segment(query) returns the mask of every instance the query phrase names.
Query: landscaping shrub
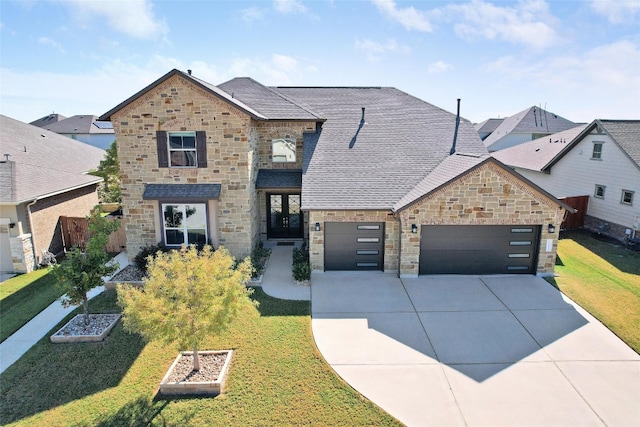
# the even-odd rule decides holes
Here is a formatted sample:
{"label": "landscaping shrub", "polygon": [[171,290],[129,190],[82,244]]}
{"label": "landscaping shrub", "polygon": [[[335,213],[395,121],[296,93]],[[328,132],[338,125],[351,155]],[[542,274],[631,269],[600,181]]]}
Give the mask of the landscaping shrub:
{"label": "landscaping shrub", "polygon": [[304,245],[300,248],[293,248],[293,261],[292,272],[293,276],[296,281],[306,281],[310,280],[311,274],[311,268],[309,260],[309,252],[307,247]]}
{"label": "landscaping shrub", "polygon": [[259,277],[263,272],[267,261],[271,253],[271,249],[265,248],[261,245],[253,251],[251,256],[252,270],[252,277],[255,278]]}
{"label": "landscaping shrub", "polygon": [[142,248],[134,258],[134,262],[137,268],[146,274],[148,265],[148,256],[155,256],[157,252],[167,253],[170,249],[160,243],[154,245],[150,245]]}

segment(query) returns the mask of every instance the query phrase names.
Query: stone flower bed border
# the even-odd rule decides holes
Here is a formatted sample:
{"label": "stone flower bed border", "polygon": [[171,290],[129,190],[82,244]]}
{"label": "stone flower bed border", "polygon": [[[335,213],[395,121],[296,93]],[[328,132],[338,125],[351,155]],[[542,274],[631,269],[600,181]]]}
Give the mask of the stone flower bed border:
{"label": "stone flower bed border", "polygon": [[226,359],[216,381],[191,381],[169,382],[169,379],[175,367],[180,361],[183,355],[191,355],[194,353],[190,351],[181,352],[174,361],[161,381],[159,389],[159,394],[166,396],[177,395],[202,395],[215,396],[225,392],[227,375],[233,354],[233,350],[222,350],[218,351],[200,351],[197,353],[201,356],[209,354],[226,354]]}
{"label": "stone flower bed border", "polygon": [[55,343],[94,342],[103,341],[115,326],[120,318],[121,314],[89,314],[91,321],[96,321],[96,319],[111,320],[102,327],[94,327],[96,333],[88,333],[82,332],[82,326],[84,323],[84,314],[78,314],[52,335],[50,337],[50,342]]}

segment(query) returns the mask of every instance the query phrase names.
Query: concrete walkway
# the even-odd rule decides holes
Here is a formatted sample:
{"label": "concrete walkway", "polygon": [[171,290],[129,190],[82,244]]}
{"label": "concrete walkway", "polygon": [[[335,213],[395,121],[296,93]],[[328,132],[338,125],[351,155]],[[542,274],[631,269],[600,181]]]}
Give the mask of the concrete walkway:
{"label": "concrete walkway", "polygon": [[542,279],[532,276],[432,276],[401,280],[389,273],[325,272],[312,275],[312,329],[316,344],[325,359],[346,382],[407,426],[640,426],[640,356],[594,318]]}
{"label": "concrete walkway", "polygon": [[310,301],[310,286],[296,284],[292,276],[292,254],[294,246],[278,246],[276,242],[267,242],[264,246],[271,249],[271,254],[264,272],[261,285],[264,292],[268,295],[276,298],[290,300],[299,300]]}
{"label": "concrete walkway", "polygon": [[[37,315],[30,321],[0,344],[0,374],[15,362],[37,342],[49,332],[52,328],[77,307],[73,306],[66,308],[57,300]],[[118,271],[129,264],[125,253],[120,253],[113,259],[120,264]],[[92,290],[87,294],[90,299],[98,295],[104,291],[104,285]]]}

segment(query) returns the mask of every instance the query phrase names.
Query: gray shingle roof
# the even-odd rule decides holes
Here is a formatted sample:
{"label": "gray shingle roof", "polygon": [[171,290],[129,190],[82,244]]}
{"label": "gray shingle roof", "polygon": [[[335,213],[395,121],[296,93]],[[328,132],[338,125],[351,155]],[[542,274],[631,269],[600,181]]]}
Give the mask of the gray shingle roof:
{"label": "gray shingle roof", "polygon": [[286,120],[308,120],[315,121],[323,118],[322,117],[276,91],[263,85],[248,77],[242,78],[235,78],[227,82],[218,85],[218,87],[237,99],[248,105],[269,119]]}
{"label": "gray shingle roof", "polygon": [[94,115],[74,115],[74,116],[52,123],[46,123],[38,126],[59,134],[114,134],[114,130],[110,123],[98,121],[98,117]]}
{"label": "gray shingle roof", "polygon": [[202,199],[213,200],[218,200],[221,192],[221,184],[146,184],[143,194],[143,200],[173,199],[178,200]]}
{"label": "gray shingle roof", "polygon": [[[455,114],[450,113],[396,89],[387,87],[347,88],[343,87],[295,88],[278,87],[273,89],[327,119],[319,134],[306,134],[304,142],[302,199],[304,209],[389,209],[420,182],[448,156],[452,144],[456,118]],[[486,150],[471,123],[463,118],[458,132],[457,151],[475,154],[487,154]],[[365,108],[363,125],[361,123],[363,106]]]}
{"label": "gray shingle roof", "polygon": [[51,113],[53,114],[49,114],[29,123],[30,124],[34,126],[40,127],[44,127],[62,120],[66,119],[67,117],[57,113]]}
{"label": "gray shingle roof", "polygon": [[256,189],[293,189],[295,188],[300,189],[302,185],[302,170],[281,170],[259,169],[256,184]]}
{"label": "gray shingle roof", "polygon": [[0,145],[2,149],[0,160],[5,160],[4,154],[9,154],[9,162],[3,164],[2,184],[3,190],[0,196],[0,202],[9,203],[17,203],[66,191],[71,189],[99,183],[101,178],[85,174],[90,170],[96,168],[104,157],[105,151],[65,136],[0,115]]}
{"label": "gray shingle roof", "polygon": [[508,166],[537,171],[543,171],[552,160],[565,149],[567,148],[573,139],[588,126],[585,124],[560,132],[491,153],[492,156]]}
{"label": "gray shingle roof", "polygon": [[485,146],[489,147],[509,134],[553,134],[576,126],[577,124],[555,114],[547,111],[538,107],[533,106],[526,109],[503,120],[499,125],[484,141]]}
{"label": "gray shingle roof", "polygon": [[479,123],[474,124],[474,128],[480,133],[492,133],[504,120],[504,118],[491,118]]}

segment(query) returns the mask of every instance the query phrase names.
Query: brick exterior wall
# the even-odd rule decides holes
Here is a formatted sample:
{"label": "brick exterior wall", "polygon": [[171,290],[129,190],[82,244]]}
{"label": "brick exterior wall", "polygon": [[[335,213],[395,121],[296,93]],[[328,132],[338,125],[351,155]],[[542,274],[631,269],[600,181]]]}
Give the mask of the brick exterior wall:
{"label": "brick exterior wall", "polygon": [[[535,190],[508,172],[492,163],[486,163],[412,205],[400,212],[402,227],[402,257],[400,269],[402,276],[417,276],[419,271],[420,235],[421,225],[542,225],[540,245],[537,268],[537,274],[552,274],[554,269],[557,247],[558,234],[565,210],[558,206],[556,202]],[[418,234],[411,234],[411,224],[418,224]],[[553,234],[548,233],[547,224],[554,224],[556,228]],[[552,251],[546,252],[547,238],[552,240]]]}
{"label": "brick exterior wall", "polygon": [[81,217],[88,216],[92,208],[98,204],[97,185],[94,184],[68,192],[45,198],[37,201],[31,208],[31,229],[24,232],[31,232],[36,258],[39,260],[41,256],[41,251],[45,249],[55,254],[61,253],[63,249],[62,238],[59,222],[59,217],[64,216]]}
{"label": "brick exterior wall", "polygon": [[[385,226],[384,261],[384,271],[397,273],[398,269],[399,243],[398,235],[399,229],[399,224],[397,218],[389,211],[310,211],[308,214],[308,228],[310,261],[312,270],[320,271],[324,271],[324,222],[383,222]],[[323,224],[321,231],[316,231],[314,226],[316,222]]]}
{"label": "brick exterior wall", "polygon": [[600,226],[604,224],[606,225],[606,230],[602,233],[608,236],[624,242],[625,237],[627,237],[626,230],[632,230],[632,227],[625,226],[608,221],[605,221],[599,218],[588,215],[585,215],[585,220],[584,227],[589,230],[593,232],[600,232]]}
{"label": "brick exterior wall", "polygon": [[[179,76],[174,75],[115,113],[111,118],[116,133],[122,188],[123,220],[126,232],[128,257],[132,258],[146,245],[154,244],[162,240],[158,201],[142,199],[145,183],[184,184],[217,183],[222,185],[216,211],[209,217],[215,217],[215,223],[209,223],[209,238],[224,246],[237,258],[248,256],[261,240],[261,224],[266,214],[261,208],[259,195],[255,187],[258,168],[302,167],[302,132],[306,129],[315,129],[315,123],[258,122],[232,105]],[[156,133],[160,131],[206,131],[207,168],[158,168]],[[284,137],[288,135],[295,137],[299,145],[298,159],[295,166],[271,164],[271,138]]]}

